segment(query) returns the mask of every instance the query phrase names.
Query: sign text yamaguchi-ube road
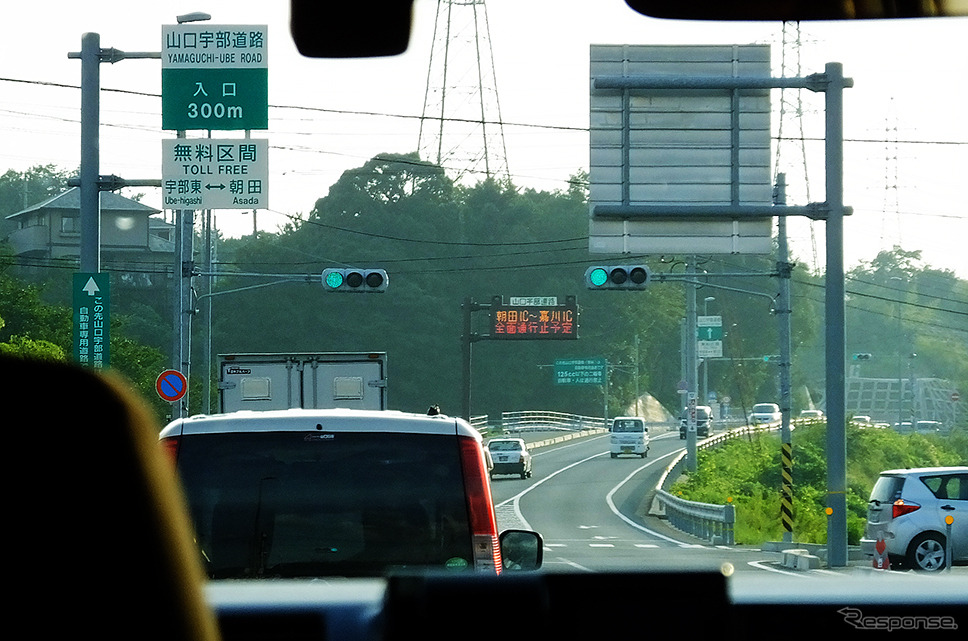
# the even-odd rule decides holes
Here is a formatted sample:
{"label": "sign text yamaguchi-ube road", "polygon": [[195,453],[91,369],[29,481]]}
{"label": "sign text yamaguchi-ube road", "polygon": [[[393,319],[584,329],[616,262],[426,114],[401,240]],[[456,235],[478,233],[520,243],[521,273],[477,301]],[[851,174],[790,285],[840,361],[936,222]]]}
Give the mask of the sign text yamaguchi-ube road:
{"label": "sign text yamaguchi-ube road", "polygon": [[268,128],[267,25],[230,25],[180,24],[162,26],[162,128],[172,130],[247,130]]}

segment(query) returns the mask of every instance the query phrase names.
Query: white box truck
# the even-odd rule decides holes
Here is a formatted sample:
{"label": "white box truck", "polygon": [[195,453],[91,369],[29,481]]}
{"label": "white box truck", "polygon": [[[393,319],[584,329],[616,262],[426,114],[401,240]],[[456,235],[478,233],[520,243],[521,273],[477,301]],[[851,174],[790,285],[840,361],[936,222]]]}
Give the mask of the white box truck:
{"label": "white box truck", "polygon": [[370,353],[284,353],[262,354],[224,354],[219,356],[219,411],[225,413],[241,410],[269,410],[295,408],[317,409],[340,408],[382,410],[387,409],[387,365],[385,352]]}

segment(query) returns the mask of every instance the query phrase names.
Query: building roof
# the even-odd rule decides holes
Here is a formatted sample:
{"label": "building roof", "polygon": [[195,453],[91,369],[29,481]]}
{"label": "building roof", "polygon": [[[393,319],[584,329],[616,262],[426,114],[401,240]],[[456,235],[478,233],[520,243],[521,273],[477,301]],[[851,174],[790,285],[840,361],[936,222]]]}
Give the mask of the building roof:
{"label": "building roof", "polygon": [[[80,188],[74,187],[62,193],[6,217],[8,219],[13,219],[31,213],[48,210],[69,210],[80,211]],[[105,212],[125,213],[130,214],[153,215],[161,212],[159,210],[109,191],[103,191],[100,197],[100,211]]]}

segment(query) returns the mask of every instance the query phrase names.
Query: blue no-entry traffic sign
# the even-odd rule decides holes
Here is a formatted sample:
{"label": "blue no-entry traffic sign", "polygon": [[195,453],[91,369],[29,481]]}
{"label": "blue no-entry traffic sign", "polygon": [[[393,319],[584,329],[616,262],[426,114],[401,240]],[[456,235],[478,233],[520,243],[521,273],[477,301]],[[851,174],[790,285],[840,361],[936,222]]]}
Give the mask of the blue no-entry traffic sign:
{"label": "blue no-entry traffic sign", "polygon": [[160,397],[166,401],[173,402],[180,400],[185,394],[188,387],[186,377],[180,372],[176,370],[167,370],[158,377],[156,384],[156,389]]}

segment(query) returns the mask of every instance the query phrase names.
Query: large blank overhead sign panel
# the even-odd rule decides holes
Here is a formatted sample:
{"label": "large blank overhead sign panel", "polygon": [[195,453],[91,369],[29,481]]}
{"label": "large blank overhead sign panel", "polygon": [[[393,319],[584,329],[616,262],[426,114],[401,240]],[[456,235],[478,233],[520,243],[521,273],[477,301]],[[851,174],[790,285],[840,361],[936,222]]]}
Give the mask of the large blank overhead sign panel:
{"label": "large blank overhead sign panel", "polygon": [[590,221],[589,250],[593,253],[680,254],[766,254],[771,252],[772,217],[763,211],[772,201],[769,89],[743,87],[742,78],[770,78],[770,47],[766,45],[684,46],[591,45],[590,148]]}

